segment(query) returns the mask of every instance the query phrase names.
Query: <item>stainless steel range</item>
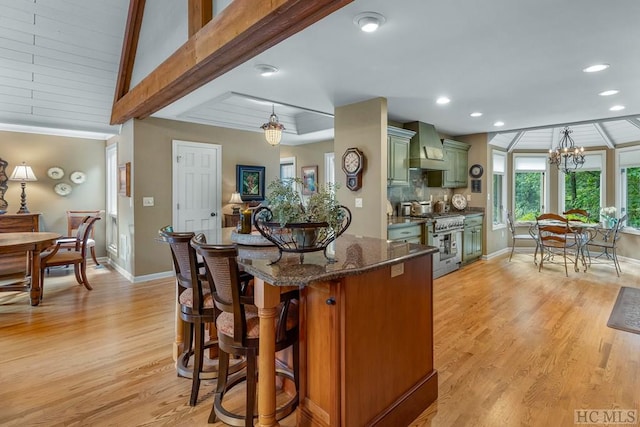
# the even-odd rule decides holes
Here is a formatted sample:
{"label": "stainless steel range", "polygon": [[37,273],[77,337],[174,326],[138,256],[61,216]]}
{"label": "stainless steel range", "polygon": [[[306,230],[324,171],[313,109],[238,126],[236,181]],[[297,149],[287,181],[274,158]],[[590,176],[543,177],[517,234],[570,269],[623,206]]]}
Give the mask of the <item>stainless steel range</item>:
{"label": "stainless steel range", "polygon": [[438,252],[433,257],[433,277],[434,279],[459,269],[461,261],[462,239],[464,224],[464,216],[457,214],[442,213],[438,214],[431,213],[422,215],[420,217],[433,219],[425,224],[426,244],[438,248]]}

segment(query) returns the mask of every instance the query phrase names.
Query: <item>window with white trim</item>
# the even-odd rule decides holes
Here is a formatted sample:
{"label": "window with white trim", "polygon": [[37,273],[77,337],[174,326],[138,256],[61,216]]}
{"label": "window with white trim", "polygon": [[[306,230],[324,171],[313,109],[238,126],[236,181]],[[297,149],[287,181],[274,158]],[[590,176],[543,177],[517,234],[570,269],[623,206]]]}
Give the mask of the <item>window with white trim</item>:
{"label": "window with white trim", "polygon": [[616,150],[617,155],[616,160],[617,168],[619,172],[617,177],[616,188],[618,188],[617,203],[619,209],[616,216],[620,217],[626,214],[628,215],[626,226],[640,231],[640,147],[631,147],[629,148]]}
{"label": "window with white trim", "polygon": [[534,221],[539,214],[544,213],[547,205],[548,184],[547,180],[548,172],[548,159],[546,154],[518,154],[513,155],[514,184],[513,187],[513,216],[515,221]]}
{"label": "window with white trim", "polygon": [[296,166],[295,157],[284,157],[280,159],[280,179],[283,181],[287,180],[291,180],[290,183],[294,183],[292,180],[296,178]]}
{"label": "window with white trim", "polygon": [[605,173],[604,168],[606,164],[606,155],[604,151],[597,151],[585,154],[585,162],[582,167],[571,173],[560,173],[559,178],[559,210],[562,212],[572,209],[581,209],[586,210],[589,214],[589,222],[598,222],[600,219],[600,208],[604,206],[605,196]]}
{"label": "window with white trim", "polygon": [[117,151],[117,144],[111,144],[106,147],[106,210],[106,247],[109,252],[117,256],[118,228],[118,174]]}
{"label": "window with white trim", "polygon": [[492,219],[493,229],[501,228],[505,226],[505,217],[504,213],[506,208],[506,184],[505,180],[506,164],[506,153],[494,150],[492,153],[492,190],[493,194],[492,211]]}

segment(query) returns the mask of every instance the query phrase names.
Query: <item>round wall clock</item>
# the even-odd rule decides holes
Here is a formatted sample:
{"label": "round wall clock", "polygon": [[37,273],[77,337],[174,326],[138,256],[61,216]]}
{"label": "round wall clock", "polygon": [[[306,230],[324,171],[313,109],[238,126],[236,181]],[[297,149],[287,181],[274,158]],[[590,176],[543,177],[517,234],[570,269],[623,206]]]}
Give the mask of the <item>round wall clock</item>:
{"label": "round wall clock", "polygon": [[86,178],[86,176],[83,172],[77,171],[75,171],[70,174],[70,179],[73,183],[77,184],[81,184],[85,182]]}
{"label": "round wall clock", "polygon": [[470,167],[469,171],[469,175],[473,178],[478,178],[482,177],[483,173],[483,168],[480,164],[475,164]]}
{"label": "round wall clock", "polygon": [[54,186],[54,190],[58,195],[62,196],[66,196],[72,193],[72,188],[69,184],[65,183],[59,183]]}
{"label": "round wall clock", "polygon": [[350,190],[355,191],[362,187],[362,174],[364,166],[364,154],[358,148],[348,148],[342,156],[342,168],[346,175],[347,180],[346,185]]}
{"label": "round wall clock", "polygon": [[58,167],[52,167],[48,169],[47,174],[51,179],[55,179],[56,180],[61,179],[64,175],[64,171],[62,168]]}

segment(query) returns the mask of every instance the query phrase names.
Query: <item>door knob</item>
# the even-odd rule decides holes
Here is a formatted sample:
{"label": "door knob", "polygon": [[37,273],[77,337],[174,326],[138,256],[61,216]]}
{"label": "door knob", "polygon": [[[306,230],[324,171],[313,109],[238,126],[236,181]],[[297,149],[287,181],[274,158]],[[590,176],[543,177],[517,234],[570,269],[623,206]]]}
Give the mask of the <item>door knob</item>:
{"label": "door knob", "polygon": [[327,305],[335,305],[336,303],[335,299],[332,297],[329,298],[325,301]]}
{"label": "door knob", "polygon": [[215,217],[216,215],[216,213],[215,212],[211,212],[210,215],[211,217]]}

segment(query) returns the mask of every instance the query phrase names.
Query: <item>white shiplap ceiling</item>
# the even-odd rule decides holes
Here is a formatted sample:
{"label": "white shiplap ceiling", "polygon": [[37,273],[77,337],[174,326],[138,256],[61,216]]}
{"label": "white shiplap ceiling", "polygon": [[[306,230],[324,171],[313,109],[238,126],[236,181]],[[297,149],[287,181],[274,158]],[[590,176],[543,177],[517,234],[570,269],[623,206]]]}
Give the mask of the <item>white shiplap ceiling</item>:
{"label": "white shiplap ceiling", "polygon": [[[640,42],[640,2],[636,0],[605,2],[598,0],[540,0],[533,2],[506,0],[441,2],[432,0],[358,0],[155,114],[159,117],[258,131],[274,108],[288,131],[282,140],[288,145],[332,138],[331,116],[335,107],[379,96],[388,98],[389,119],[404,122],[419,120],[434,124],[440,132],[453,136],[487,132],[493,145],[513,149],[547,149],[557,144],[562,126],[571,123],[575,142],[588,148],[640,141]],[[108,125],[128,5],[128,0],[0,0],[0,123],[117,133],[119,127]],[[186,40],[186,0],[147,0],[133,81],[139,81],[172,50]],[[377,33],[363,34],[351,22],[356,14],[369,10],[384,14],[387,20]],[[261,62],[277,66],[281,71],[267,80],[259,76],[254,67]],[[597,62],[607,62],[612,66],[602,73],[584,74],[580,69]],[[598,92],[611,88],[621,91],[612,97],[599,97]],[[434,103],[443,94],[453,101],[443,107]],[[623,112],[608,111],[612,104],[625,104]],[[224,7],[230,0],[216,0],[214,10]],[[468,117],[475,109],[485,113],[479,118]],[[503,129],[492,126],[497,119],[505,122]]]}
{"label": "white shiplap ceiling", "polygon": [[29,0],[1,0],[0,5],[0,122],[17,125],[108,133],[118,133],[120,127],[109,124],[128,5],[128,0]]}

